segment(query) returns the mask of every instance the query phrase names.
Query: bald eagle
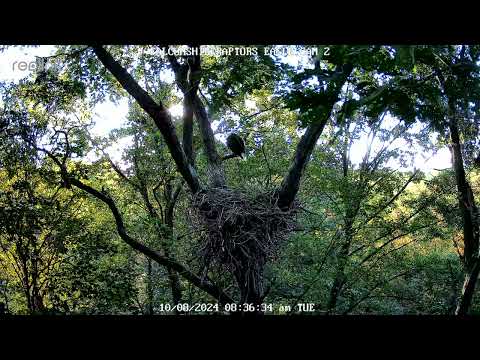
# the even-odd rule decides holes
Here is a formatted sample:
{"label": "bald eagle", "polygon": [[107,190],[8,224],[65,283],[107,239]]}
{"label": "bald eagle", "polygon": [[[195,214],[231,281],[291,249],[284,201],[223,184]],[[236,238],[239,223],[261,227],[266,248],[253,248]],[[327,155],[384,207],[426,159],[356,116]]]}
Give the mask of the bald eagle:
{"label": "bald eagle", "polygon": [[243,155],[245,152],[245,145],[243,140],[238,134],[232,133],[227,138],[227,145],[230,150],[231,150],[232,154],[225,156],[224,159],[232,158],[238,156],[242,158],[243,159],[242,153]]}

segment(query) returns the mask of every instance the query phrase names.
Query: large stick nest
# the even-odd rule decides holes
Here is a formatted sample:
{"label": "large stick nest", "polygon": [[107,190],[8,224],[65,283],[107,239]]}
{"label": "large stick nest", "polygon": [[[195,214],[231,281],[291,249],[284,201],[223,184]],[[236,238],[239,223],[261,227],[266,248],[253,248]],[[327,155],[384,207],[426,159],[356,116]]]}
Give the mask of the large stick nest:
{"label": "large stick nest", "polygon": [[218,188],[214,188],[199,193],[193,198],[194,208],[191,219],[194,228],[203,235],[199,247],[199,254],[206,269],[211,265],[218,265],[232,271],[246,268],[259,271],[264,265],[267,260],[274,258],[281,243],[295,229],[297,208],[296,203],[289,211],[283,211],[278,207],[274,192],[255,194],[244,191]]}

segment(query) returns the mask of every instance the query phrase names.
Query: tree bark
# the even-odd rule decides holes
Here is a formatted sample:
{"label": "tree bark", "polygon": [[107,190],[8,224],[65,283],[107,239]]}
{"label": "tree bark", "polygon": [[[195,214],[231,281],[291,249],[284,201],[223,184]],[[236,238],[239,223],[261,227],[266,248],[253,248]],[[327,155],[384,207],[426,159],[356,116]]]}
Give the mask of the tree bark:
{"label": "tree bark", "polygon": [[244,315],[258,315],[263,314],[261,310],[256,307],[262,304],[264,295],[263,280],[263,265],[257,264],[256,269],[247,263],[240,265],[235,269],[234,274],[240,293],[240,306],[247,304],[255,306],[254,311],[249,311],[242,314]]}
{"label": "tree bark", "polygon": [[449,124],[452,148],[453,156],[453,164],[456,180],[459,199],[459,209],[460,207],[463,223],[464,245],[464,255],[467,269],[471,269],[477,259],[478,255],[479,238],[478,237],[478,225],[474,214],[478,212],[472,190],[466,178],[463,162],[459,133],[455,118],[452,118]]}
{"label": "tree bark", "polygon": [[[173,230],[174,228],[174,210],[177,199],[182,187],[180,184],[173,192],[170,186],[167,192],[167,203],[165,211],[165,224],[167,229],[166,238],[170,241],[172,241],[174,236]],[[178,305],[182,300],[182,290],[180,280],[177,272],[171,269],[167,269],[171,288],[172,298],[174,305]],[[170,244],[164,244],[164,251],[166,256],[170,258]],[[179,314],[178,307],[176,307],[176,313]]]}
{"label": "tree bark", "polygon": [[472,268],[466,273],[464,283],[462,290],[455,313],[455,315],[466,315],[468,312],[471,306],[474,294],[476,284],[480,271],[480,262],[476,261],[472,266]]}
{"label": "tree bark", "polygon": [[474,294],[476,283],[478,279],[480,269],[479,250],[479,234],[478,211],[472,190],[466,178],[463,162],[459,132],[456,120],[454,104],[450,102],[450,119],[449,126],[451,139],[453,164],[456,180],[459,199],[459,207],[461,212],[463,223],[464,247],[464,256],[466,272],[463,287],[455,313],[457,315],[463,315],[467,314],[470,308]]}
{"label": "tree bark", "polygon": [[318,122],[309,126],[297,146],[292,165],[284,179],[278,193],[278,206],[282,209],[288,209],[293,202],[300,187],[300,181],[306,166],[318,139],[322,132],[327,122],[330,112],[329,115],[322,119]]}

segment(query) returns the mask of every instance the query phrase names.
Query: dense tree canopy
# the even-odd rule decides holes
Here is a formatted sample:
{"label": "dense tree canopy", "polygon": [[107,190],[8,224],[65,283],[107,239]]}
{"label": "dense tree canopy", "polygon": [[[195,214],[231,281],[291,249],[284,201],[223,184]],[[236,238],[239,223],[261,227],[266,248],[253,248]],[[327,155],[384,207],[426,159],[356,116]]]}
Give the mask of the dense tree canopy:
{"label": "dense tree canopy", "polygon": [[[132,46],[71,45],[55,47],[53,55],[41,58],[43,65],[17,82],[0,82],[0,311],[15,314],[294,314],[306,309],[297,304],[312,304],[310,314],[466,314],[480,311],[475,289],[480,270],[479,243],[479,215],[476,199],[480,190],[480,45],[396,46],[392,45],[254,46],[216,46],[217,53],[203,51],[206,46]],[[106,136],[96,133],[95,107],[106,102],[118,105],[123,98],[128,100],[127,118]],[[420,154],[433,154],[448,146],[452,162],[435,171],[417,165]],[[284,56],[274,49],[295,50],[297,55]],[[111,146],[125,144],[114,153]]]}

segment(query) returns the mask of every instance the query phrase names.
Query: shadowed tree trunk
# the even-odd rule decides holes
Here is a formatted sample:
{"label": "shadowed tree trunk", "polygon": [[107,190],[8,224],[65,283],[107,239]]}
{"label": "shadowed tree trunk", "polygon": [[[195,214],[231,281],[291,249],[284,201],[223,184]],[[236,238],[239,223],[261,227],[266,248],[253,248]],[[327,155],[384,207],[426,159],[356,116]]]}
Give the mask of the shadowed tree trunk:
{"label": "shadowed tree trunk", "polygon": [[[458,125],[457,98],[457,94],[450,94],[451,87],[447,87],[446,79],[438,65],[434,69],[442,88],[443,93],[447,99],[446,116],[450,133],[452,160],[452,164],[455,175],[459,204],[463,225],[463,234],[464,254],[463,258],[466,272],[464,283],[457,305],[455,315],[463,315],[467,314],[472,302],[473,296],[480,269],[479,258],[479,228],[478,211],[472,190],[466,178],[462,153],[462,147]],[[465,47],[462,47],[462,51],[461,58],[465,55]]]}
{"label": "shadowed tree trunk", "polygon": [[463,162],[460,138],[456,118],[454,104],[450,103],[450,121],[449,123],[453,164],[456,179],[459,201],[459,207],[461,211],[463,226],[464,258],[466,273],[462,290],[455,313],[457,315],[463,315],[467,313],[471,305],[480,270],[480,263],[478,254],[479,248],[479,234],[478,211],[472,190],[466,178]]}
{"label": "shadowed tree trunk", "polygon": [[480,271],[480,262],[478,261],[474,263],[465,276],[464,284],[462,290],[462,291],[455,313],[457,315],[466,315],[471,305],[475,289],[476,284]]}

